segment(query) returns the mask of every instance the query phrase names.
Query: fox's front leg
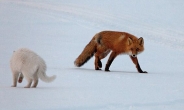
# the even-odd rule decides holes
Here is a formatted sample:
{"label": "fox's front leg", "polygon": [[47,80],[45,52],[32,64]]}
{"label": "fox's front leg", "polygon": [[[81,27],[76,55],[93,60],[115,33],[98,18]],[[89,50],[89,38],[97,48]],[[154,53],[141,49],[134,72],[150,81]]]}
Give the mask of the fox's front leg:
{"label": "fox's front leg", "polygon": [[137,57],[130,56],[131,59],[136,66],[137,69],[139,73],[148,73],[146,71],[142,71],[142,70],[139,64]]}
{"label": "fox's front leg", "polygon": [[105,69],[105,71],[110,71],[109,68],[113,61],[116,57],[117,56],[116,52],[112,52],[107,62]]}

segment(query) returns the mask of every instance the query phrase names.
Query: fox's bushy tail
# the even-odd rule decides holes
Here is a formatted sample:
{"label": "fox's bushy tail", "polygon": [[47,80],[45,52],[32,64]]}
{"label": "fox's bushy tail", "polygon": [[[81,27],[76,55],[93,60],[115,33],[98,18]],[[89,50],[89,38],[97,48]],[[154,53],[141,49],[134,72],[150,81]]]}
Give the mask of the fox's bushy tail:
{"label": "fox's bushy tail", "polygon": [[41,80],[48,83],[53,81],[54,79],[55,81],[56,75],[50,76],[50,77],[46,75],[45,71],[39,71],[38,76]]}
{"label": "fox's bushy tail", "polygon": [[92,56],[93,58],[95,51],[96,53],[97,44],[96,40],[96,36],[98,36],[98,34],[94,36],[91,41],[87,44],[82,52],[74,62],[75,66],[80,67],[86,63]]}

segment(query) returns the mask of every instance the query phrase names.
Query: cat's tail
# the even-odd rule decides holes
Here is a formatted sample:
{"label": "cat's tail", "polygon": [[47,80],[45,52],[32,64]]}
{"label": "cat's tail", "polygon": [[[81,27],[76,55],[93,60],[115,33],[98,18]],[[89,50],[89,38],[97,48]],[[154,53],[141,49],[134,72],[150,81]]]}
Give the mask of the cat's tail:
{"label": "cat's tail", "polygon": [[56,75],[50,76],[50,77],[46,75],[45,71],[40,71],[39,69],[38,73],[38,77],[43,81],[48,83],[54,81],[56,79]]}

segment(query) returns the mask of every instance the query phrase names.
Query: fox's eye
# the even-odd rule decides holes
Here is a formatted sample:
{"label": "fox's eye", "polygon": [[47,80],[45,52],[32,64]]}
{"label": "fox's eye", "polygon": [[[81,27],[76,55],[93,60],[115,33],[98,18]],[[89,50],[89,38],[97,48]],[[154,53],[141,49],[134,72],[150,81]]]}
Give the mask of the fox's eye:
{"label": "fox's eye", "polygon": [[139,48],[137,48],[136,51],[139,51]]}

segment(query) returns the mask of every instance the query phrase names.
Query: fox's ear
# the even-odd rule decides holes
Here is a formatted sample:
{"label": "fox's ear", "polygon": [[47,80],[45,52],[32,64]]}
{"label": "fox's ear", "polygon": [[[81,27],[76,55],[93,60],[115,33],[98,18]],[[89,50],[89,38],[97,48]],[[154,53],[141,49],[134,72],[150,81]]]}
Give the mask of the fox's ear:
{"label": "fox's ear", "polygon": [[133,43],[132,39],[130,38],[127,39],[127,44],[130,45]]}
{"label": "fox's ear", "polygon": [[139,45],[143,46],[144,44],[144,40],[141,36],[138,40]]}

